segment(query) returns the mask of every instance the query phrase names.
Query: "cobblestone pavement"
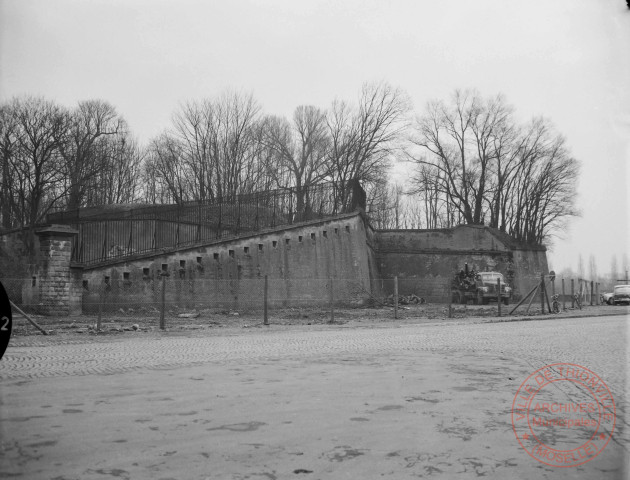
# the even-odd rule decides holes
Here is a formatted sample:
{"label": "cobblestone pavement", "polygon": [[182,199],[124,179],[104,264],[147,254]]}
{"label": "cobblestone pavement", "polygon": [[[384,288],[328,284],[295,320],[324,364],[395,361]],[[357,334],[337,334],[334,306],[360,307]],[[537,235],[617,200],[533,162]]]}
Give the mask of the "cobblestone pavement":
{"label": "cobblestone pavement", "polygon": [[[8,349],[0,364],[0,408],[1,420],[0,477],[44,478],[58,480],[116,478],[229,478],[419,478],[626,478],[629,453],[628,406],[628,316],[497,323],[454,322],[351,328],[347,326],[280,329],[251,329],[244,333],[201,335],[145,334],[47,343],[43,337],[30,347],[19,341]],[[538,367],[557,362],[578,363],[597,373],[608,384],[616,401],[617,423],[614,440],[594,461],[572,469],[559,469],[538,464],[517,447],[509,417],[512,399],[521,382]]]}
{"label": "cobblestone pavement", "polygon": [[386,324],[377,328],[330,327],[280,330],[260,328],[243,333],[236,330],[226,331],[224,335],[192,335],[163,333],[105,337],[94,341],[94,337],[80,337],[57,344],[54,338],[38,337],[33,346],[20,346],[20,339],[11,344],[0,364],[0,379],[13,379],[57,376],[117,373],[139,368],[166,368],[211,362],[224,363],[248,363],[270,359],[310,357],[349,354],[373,354],[398,351],[446,351],[509,352],[535,367],[556,361],[587,363],[610,378],[620,379],[624,372],[619,369],[627,348],[626,327],[620,321],[624,316],[614,317],[609,316],[589,319],[581,318],[541,321],[469,324],[465,322],[450,322],[443,324],[401,325],[391,328]]}

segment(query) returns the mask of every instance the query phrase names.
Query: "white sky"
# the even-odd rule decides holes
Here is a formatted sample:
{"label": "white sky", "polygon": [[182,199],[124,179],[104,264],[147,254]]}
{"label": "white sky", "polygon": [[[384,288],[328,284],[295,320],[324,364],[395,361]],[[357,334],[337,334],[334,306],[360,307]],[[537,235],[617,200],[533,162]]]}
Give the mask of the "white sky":
{"label": "white sky", "polygon": [[0,0],[0,100],[23,94],[42,95],[69,107],[84,99],[105,99],[117,108],[143,143],[169,126],[171,115],[181,101],[215,96],[228,88],[252,92],[267,113],[289,116],[297,105],[310,104],[325,108],[336,98],[353,101],[365,81],[385,80],[409,93],[419,114],[429,99],[445,98],[457,88],[476,88],[484,95],[504,93],[523,121],[539,114],[550,118],[566,138],[574,156],[583,163],[578,202],[583,213],[548,254],[552,268],[577,267],[580,252],[587,266],[590,254],[595,255],[600,273],[609,272],[613,253],[620,259],[630,251],[630,207],[627,187],[630,174],[630,13],[624,0],[376,0],[263,0],[160,0]]}

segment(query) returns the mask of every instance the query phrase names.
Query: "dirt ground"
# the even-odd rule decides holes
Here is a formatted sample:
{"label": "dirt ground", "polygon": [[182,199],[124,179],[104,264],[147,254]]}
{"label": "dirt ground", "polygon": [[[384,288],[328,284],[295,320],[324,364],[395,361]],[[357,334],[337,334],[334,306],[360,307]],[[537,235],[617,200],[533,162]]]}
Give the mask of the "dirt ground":
{"label": "dirt ground", "polygon": [[[287,308],[268,311],[268,325],[274,328],[336,325],[361,326],[462,321],[471,322],[489,322],[521,320],[540,317],[540,306],[533,307],[527,312],[525,306],[519,307],[512,315],[508,314],[514,306],[502,306],[502,314],[499,318],[496,303],[486,306],[464,305],[453,305],[450,317],[449,306],[445,304],[400,305],[396,317],[393,307],[383,306],[364,308],[335,308],[333,312],[327,309],[309,308]],[[51,317],[39,315],[28,316],[51,336],[75,337],[86,336],[101,337],[105,336],[156,332],[160,332],[160,314],[156,311],[130,309],[120,310],[102,315],[100,328],[98,328],[98,315],[87,315],[63,317]],[[165,312],[164,322],[166,331],[173,332],[208,334],[257,328],[265,328],[263,311],[237,311],[218,309],[188,310],[172,310]],[[610,315],[628,312],[627,307],[602,305],[598,306],[586,306],[581,309],[569,308],[558,314],[545,314],[546,319],[593,315]],[[12,337],[42,336],[41,332],[21,315],[14,312]]]}

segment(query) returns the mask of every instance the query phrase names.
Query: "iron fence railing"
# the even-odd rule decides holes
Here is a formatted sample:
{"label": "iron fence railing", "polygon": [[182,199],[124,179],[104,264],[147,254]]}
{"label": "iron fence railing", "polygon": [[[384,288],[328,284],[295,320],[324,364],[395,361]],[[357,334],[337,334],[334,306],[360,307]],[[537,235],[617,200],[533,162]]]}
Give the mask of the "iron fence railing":
{"label": "iron fence railing", "polygon": [[286,188],[197,202],[190,202],[174,205],[161,205],[91,208],[52,213],[47,218],[47,223],[58,223],[71,225],[78,230],[77,242],[73,242],[72,260],[89,266],[132,255],[154,252],[210,241],[225,239],[300,222],[325,218],[352,211],[356,206],[356,186],[351,184],[341,188],[333,182],[296,188]]}

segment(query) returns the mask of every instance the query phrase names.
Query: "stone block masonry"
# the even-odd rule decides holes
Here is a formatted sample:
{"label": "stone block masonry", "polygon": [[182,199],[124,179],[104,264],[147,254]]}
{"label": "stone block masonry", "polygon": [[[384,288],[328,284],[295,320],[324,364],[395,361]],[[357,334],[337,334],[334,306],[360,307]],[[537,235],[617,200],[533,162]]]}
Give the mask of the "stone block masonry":
{"label": "stone block masonry", "polygon": [[[450,283],[453,277],[467,263],[470,268],[476,271],[497,271],[503,273],[514,290],[514,299],[519,299],[529,291],[539,280],[541,274],[547,274],[548,270],[545,247],[520,244],[504,233],[490,227],[475,225],[461,225],[450,229],[422,230],[390,230],[376,231],[374,237],[375,248],[380,274],[385,280],[398,276],[399,291],[403,295],[413,293],[423,297],[431,302],[447,302],[450,294]],[[392,293],[392,282],[385,282],[384,290],[388,293]]]}
{"label": "stone block masonry", "polygon": [[[431,230],[373,230],[361,210],[322,220],[311,221],[230,239],[203,242],[195,245],[113,259],[106,264],[86,266],[71,264],[71,257],[76,231],[66,226],[53,225],[36,230],[38,253],[32,276],[21,290],[26,304],[36,305],[41,313],[52,315],[67,315],[96,312],[102,300],[106,309],[160,307],[162,281],[166,282],[166,300],[169,305],[187,308],[221,308],[237,310],[262,308],[265,275],[269,280],[269,302],[271,307],[327,306],[332,289],[336,304],[357,304],[393,293],[393,277],[398,277],[399,294],[406,295],[413,293],[431,302],[448,302],[451,278],[467,263],[475,271],[492,270],[502,272],[515,290],[515,300],[526,293],[548,270],[545,247],[521,245],[506,234],[484,226],[462,225],[451,229]],[[165,271],[169,274],[164,281],[161,274]]]}
{"label": "stone block masonry", "polygon": [[38,265],[34,283],[31,288],[36,289],[32,296],[38,299],[38,312],[43,314],[59,316],[74,313],[80,313],[77,308],[78,301],[77,292],[72,290],[71,286],[75,277],[71,273],[71,258],[73,239],[77,231],[69,227],[60,225],[52,225],[39,229],[35,232],[39,240]]}
{"label": "stone block masonry", "polygon": [[159,306],[161,291],[161,271],[170,272],[166,280],[166,300],[168,304],[186,308],[215,307],[237,310],[245,308],[262,308],[264,277],[269,277],[269,301],[271,307],[282,307],[324,305],[329,301],[329,278],[333,279],[337,303],[364,301],[370,289],[370,251],[366,246],[366,227],[364,219],[358,211],[329,219],[304,223],[249,236],[184,248],[160,255],[152,255],[111,265],[85,269],[83,276],[84,285],[83,304],[85,311],[96,311],[103,287],[107,296],[106,304],[109,309]]}

